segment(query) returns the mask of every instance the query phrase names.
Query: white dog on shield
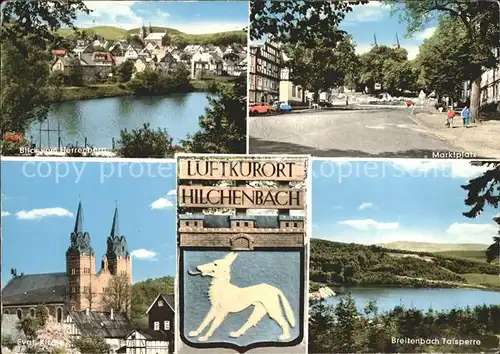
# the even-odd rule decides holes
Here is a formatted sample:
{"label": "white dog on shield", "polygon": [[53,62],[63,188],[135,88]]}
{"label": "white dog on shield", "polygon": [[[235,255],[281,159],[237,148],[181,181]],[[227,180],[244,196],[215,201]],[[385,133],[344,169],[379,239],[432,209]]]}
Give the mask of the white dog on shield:
{"label": "white dog on shield", "polygon": [[207,341],[230,313],[238,313],[253,305],[253,311],[248,319],[239,330],[229,333],[230,337],[236,338],[241,336],[249,329],[256,326],[266,314],[280,326],[282,331],[279,340],[284,341],[290,338],[290,329],[294,327],[296,323],[293,311],[288,301],[281,290],[271,285],[263,283],[243,288],[231,284],[231,265],[239,254],[232,252],[223,258],[197,267],[195,271],[188,270],[188,275],[195,275],[208,276],[212,278],[208,291],[211,308],[197,329],[189,332],[188,337],[198,337],[210,324],[210,327],[206,333],[198,338],[199,341]]}

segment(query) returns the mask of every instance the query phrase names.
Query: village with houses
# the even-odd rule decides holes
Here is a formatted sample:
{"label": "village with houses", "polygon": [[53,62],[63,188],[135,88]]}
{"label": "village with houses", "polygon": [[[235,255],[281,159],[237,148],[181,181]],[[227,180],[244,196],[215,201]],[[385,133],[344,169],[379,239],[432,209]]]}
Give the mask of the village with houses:
{"label": "village with houses", "polygon": [[171,39],[167,28],[162,32],[155,32],[155,27],[150,25],[141,27],[139,34],[132,35],[129,39],[120,39],[115,41],[107,40],[96,35],[91,38],[77,40],[75,47],[70,50],[57,48],[52,51],[54,59],[51,65],[51,72],[68,72],[77,59],[82,69],[83,81],[87,83],[96,83],[108,81],[114,74],[114,68],[128,62],[133,63],[131,79],[139,73],[149,70],[166,73],[167,74],[176,70],[179,66],[184,65],[190,72],[191,79],[205,79],[224,76],[235,77],[246,75],[247,65],[247,46],[239,43],[223,46],[219,46],[212,44],[189,44],[179,48]]}

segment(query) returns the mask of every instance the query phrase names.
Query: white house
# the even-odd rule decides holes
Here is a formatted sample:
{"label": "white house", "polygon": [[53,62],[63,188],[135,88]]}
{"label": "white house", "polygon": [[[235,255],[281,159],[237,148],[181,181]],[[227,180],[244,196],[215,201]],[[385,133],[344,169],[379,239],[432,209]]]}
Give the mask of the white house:
{"label": "white house", "polygon": [[157,331],[149,329],[136,329],[126,336],[126,354],[169,354],[169,343],[165,333],[161,331]]}
{"label": "white house", "polygon": [[192,56],[191,61],[191,74],[193,78],[203,78],[205,74],[221,75],[223,68],[223,62],[221,58],[215,54],[209,53],[203,53],[197,52]]}
{"label": "white house", "polygon": [[131,45],[129,45],[126,49],[124,53],[124,56],[126,60],[134,60],[138,59],[139,55],[139,51],[138,49]]}
{"label": "white house", "polygon": [[201,53],[205,52],[204,48],[200,45],[187,45],[184,49],[183,51],[191,56],[192,56],[197,53]]}

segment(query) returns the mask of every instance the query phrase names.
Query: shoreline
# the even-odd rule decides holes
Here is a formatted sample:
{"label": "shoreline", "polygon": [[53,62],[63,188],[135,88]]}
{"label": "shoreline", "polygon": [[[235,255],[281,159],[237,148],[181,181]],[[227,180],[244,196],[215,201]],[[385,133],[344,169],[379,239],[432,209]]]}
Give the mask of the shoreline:
{"label": "shoreline", "polygon": [[[147,95],[137,95],[123,84],[115,83],[117,84],[99,84],[76,87],[71,87],[49,88],[49,96],[52,96],[46,103],[50,104],[74,101],[87,100],[95,100],[107,98],[134,96],[140,97],[144,97]],[[213,85],[232,85],[231,81],[213,80],[202,81],[200,80],[192,80],[190,83],[191,86],[189,90],[180,90],[176,92],[170,92],[166,94],[158,95],[159,96],[167,96],[170,94],[177,94],[199,92],[213,93]]]}
{"label": "shoreline", "polygon": [[[328,287],[340,295],[347,293],[347,291],[343,291],[342,289],[364,289],[371,288],[404,289],[469,289],[489,291],[496,292],[500,292],[500,287],[490,287],[478,284],[463,283],[449,283],[445,282],[428,280],[424,285],[424,283],[416,284],[412,287],[410,284],[406,285],[382,284],[368,284],[356,285],[348,286],[344,284],[327,284],[314,282],[315,287],[322,286]],[[337,292],[340,288],[342,292]]]}

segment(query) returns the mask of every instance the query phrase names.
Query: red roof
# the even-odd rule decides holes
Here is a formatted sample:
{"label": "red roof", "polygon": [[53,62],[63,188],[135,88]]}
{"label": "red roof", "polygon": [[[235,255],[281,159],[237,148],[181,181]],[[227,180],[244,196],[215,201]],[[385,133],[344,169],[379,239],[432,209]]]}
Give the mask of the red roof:
{"label": "red roof", "polygon": [[59,56],[63,56],[66,55],[66,50],[64,49],[56,49],[52,50],[53,55]]}

